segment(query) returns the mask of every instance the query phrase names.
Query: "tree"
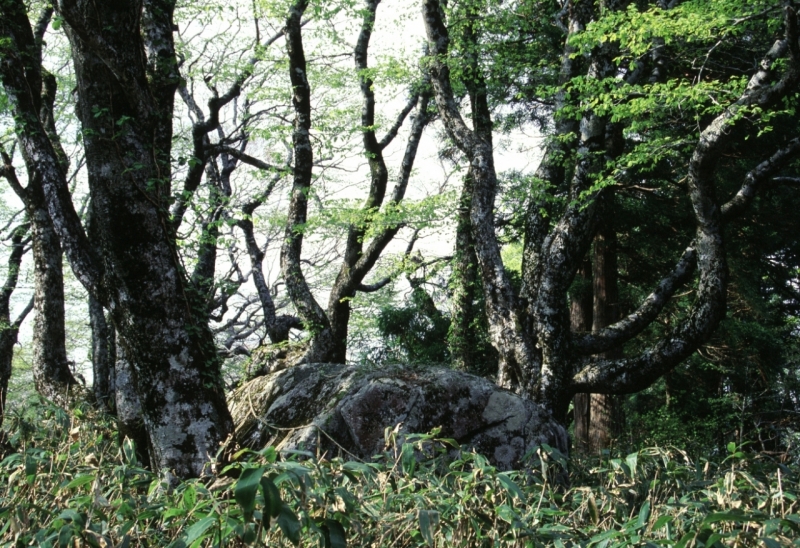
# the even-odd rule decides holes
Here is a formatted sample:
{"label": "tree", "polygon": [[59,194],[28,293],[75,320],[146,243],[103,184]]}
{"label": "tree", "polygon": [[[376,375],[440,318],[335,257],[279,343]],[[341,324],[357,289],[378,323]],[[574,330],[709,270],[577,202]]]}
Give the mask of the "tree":
{"label": "tree", "polygon": [[3,48],[0,75],[15,120],[16,132],[30,181],[41,185],[49,216],[75,274],[92,296],[110,310],[120,343],[131,364],[155,466],[183,476],[199,475],[233,428],[220,382],[219,363],[204,313],[198,312],[197,302],[176,253],[169,215],[173,104],[178,78],[172,31],[173,1],[129,1],[102,5],[91,2],[63,1],[54,6],[64,25],[71,46],[77,80],[78,112],[84,143],[90,193],[89,211],[96,238],[91,246],[71,201],[62,163],[40,117],[42,70],[36,51],[36,40],[23,1],[3,0],[0,39]]}
{"label": "tree", "polygon": [[[37,172],[29,173],[28,185],[24,188],[18,178],[8,151],[4,149],[0,151],[4,163],[1,173],[25,206],[26,214],[31,224],[35,279],[33,362],[34,383],[40,394],[62,406],[68,405],[73,388],[78,383],[70,370],[65,341],[64,284],[62,268],[62,248],[47,211],[42,181]],[[34,87],[30,92],[38,95],[33,106],[38,109],[38,122],[52,144],[53,151],[62,171],[66,174],[69,166],[69,160],[61,145],[55,125],[55,119],[53,111],[57,84],[55,76],[40,69],[39,74],[33,77],[31,83]],[[33,64],[41,65],[43,36],[53,14],[52,8],[44,8],[35,25],[35,31],[25,53]]]}
{"label": "tree", "polygon": [[[330,292],[327,310],[323,310],[314,297],[301,268],[301,257],[304,228],[307,220],[308,200],[313,178],[313,151],[310,137],[311,123],[311,90],[306,73],[307,65],[303,45],[301,20],[309,4],[307,0],[292,3],[286,25],[286,35],[295,114],[293,140],[295,162],[289,212],[281,255],[281,267],[289,294],[311,338],[309,349],[300,360],[307,363],[320,362],[344,363],[346,359],[348,327],[351,313],[351,302],[357,292],[370,292],[385,286],[388,280],[370,287],[363,282],[387,246],[403,226],[399,220],[375,227],[382,208],[390,213],[404,198],[423,130],[431,118],[428,112],[430,89],[423,83],[416,86],[410,99],[384,137],[378,141],[376,129],[374,82],[368,69],[368,49],[379,0],[368,0],[364,10],[363,20],[354,54],[363,102],[361,121],[364,155],[369,163],[370,179],[369,193],[359,215],[360,219],[349,226],[343,261]],[[388,203],[384,204],[390,174],[382,153],[396,136],[400,127],[412,110],[416,110],[395,186]],[[371,228],[374,232],[369,241],[365,241]]]}
{"label": "tree", "polygon": [[[568,193],[560,212],[549,209],[536,199],[529,200],[524,233],[523,290],[516,295],[501,261],[494,219],[494,204],[497,186],[489,107],[476,101],[475,110],[488,123],[467,127],[453,89],[453,66],[459,66],[451,49],[451,27],[469,19],[463,15],[483,9],[481,4],[465,3],[458,6],[459,16],[448,15],[438,0],[425,0],[422,13],[431,47],[430,72],[439,114],[452,140],[469,159],[473,186],[470,220],[493,344],[500,355],[498,382],[546,405],[562,421],[571,397],[578,392],[621,394],[642,390],[682,361],[710,337],[725,314],[728,276],[723,225],[751,203],[759,186],[791,165],[799,150],[798,141],[785,135],[736,174],[742,182],[739,191],[725,203],[715,197],[721,156],[746,138],[757,138],[760,122],[747,119],[748,112],[792,115],[799,72],[796,12],[786,7],[782,29],[744,85],[729,90],[724,103],[699,120],[701,130],[694,132],[692,152],[682,157],[681,176],[696,224],[694,239],[672,269],[633,313],[598,332],[580,336],[571,332],[567,292],[599,226],[613,184],[628,185],[646,182],[649,174],[631,161],[629,170],[617,166],[617,162],[607,161],[607,138],[612,120],[633,120],[629,109],[643,88],[637,79],[641,73],[660,68],[650,43],[643,48],[623,31],[617,41],[604,33],[621,25],[644,24],[635,5],[620,13],[610,4],[602,15],[593,2],[571,2],[564,60],[573,59],[576,45],[586,57],[584,74],[570,79],[576,102],[555,94],[550,101],[564,103],[557,115],[575,119],[576,130],[557,134],[546,150],[542,166],[563,166],[538,174],[544,188],[543,201],[561,190]],[[602,355],[634,339],[652,323],[696,265],[699,277],[694,304],[682,320],[658,341],[634,355],[617,358]],[[668,23],[675,14],[655,6],[646,12],[650,18],[647,33],[673,39]],[[637,131],[627,131],[625,163],[632,159],[646,123]],[[694,20],[708,8],[688,3],[680,15]],[[771,10],[757,17],[775,29]],[[595,34],[581,33],[593,18]],[[675,90],[684,76],[677,75],[668,85]],[[750,11],[732,2],[727,9]],[[638,62],[640,71],[627,69]]]}
{"label": "tree", "polygon": [[33,308],[34,303],[32,298],[12,322],[11,317],[11,297],[17,286],[23,256],[30,241],[28,234],[29,227],[26,223],[15,227],[11,232],[11,252],[8,259],[8,268],[5,282],[0,293],[0,428],[3,422],[7,398],[8,384],[12,372],[13,348],[16,343],[21,324]]}

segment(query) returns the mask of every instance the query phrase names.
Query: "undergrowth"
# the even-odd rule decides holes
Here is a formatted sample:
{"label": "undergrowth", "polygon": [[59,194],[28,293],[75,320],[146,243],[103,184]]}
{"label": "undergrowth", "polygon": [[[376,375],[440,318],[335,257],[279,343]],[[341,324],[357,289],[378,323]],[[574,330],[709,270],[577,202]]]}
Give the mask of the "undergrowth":
{"label": "undergrowth", "polygon": [[316,459],[311,455],[242,451],[220,476],[171,484],[166,479],[139,467],[131,444],[118,445],[112,420],[88,409],[76,409],[70,414],[53,407],[39,405],[8,416],[9,439],[0,468],[0,546],[82,547],[297,546],[451,547],[496,546],[689,546],[800,546],[800,517],[798,473],[776,462],[764,460],[732,446],[723,462],[696,461],[675,448],[646,448],[622,458],[568,461],[546,446],[532,454],[526,472],[499,472],[481,455],[459,451],[455,442],[431,434],[419,436],[398,445],[389,437],[388,449],[373,462]]}

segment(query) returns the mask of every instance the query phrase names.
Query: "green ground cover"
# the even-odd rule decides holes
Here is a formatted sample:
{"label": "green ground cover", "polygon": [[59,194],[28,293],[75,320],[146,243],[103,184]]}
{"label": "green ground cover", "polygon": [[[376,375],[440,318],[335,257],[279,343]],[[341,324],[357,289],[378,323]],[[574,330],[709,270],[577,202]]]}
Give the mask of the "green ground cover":
{"label": "green ground cover", "polygon": [[118,445],[112,420],[86,408],[67,413],[51,406],[35,405],[8,416],[8,435],[0,468],[0,546],[122,547],[145,546],[314,546],[337,548],[344,546],[406,547],[499,546],[687,546],[800,546],[800,481],[797,469],[732,444],[719,459],[693,458],[678,448],[645,448],[625,456],[567,460],[545,446],[531,455],[527,471],[499,472],[481,455],[459,452],[455,443],[428,433],[400,445],[389,436],[386,452],[370,463],[344,459],[320,460],[311,455],[279,455],[271,448],[258,453],[239,450],[234,461],[209,478],[170,484],[167,479],[139,467],[131,444]]}

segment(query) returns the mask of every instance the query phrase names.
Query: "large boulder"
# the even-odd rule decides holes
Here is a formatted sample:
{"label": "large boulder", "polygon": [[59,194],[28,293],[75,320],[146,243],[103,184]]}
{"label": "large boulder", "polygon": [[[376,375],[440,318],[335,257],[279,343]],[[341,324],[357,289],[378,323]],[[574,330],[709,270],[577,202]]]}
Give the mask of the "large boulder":
{"label": "large boulder", "polygon": [[305,450],[330,456],[345,452],[362,459],[369,459],[385,450],[385,428],[397,428],[397,438],[400,442],[407,434],[428,432],[441,426],[440,436],[457,440],[464,450],[477,450],[501,469],[519,468],[521,458],[537,446],[546,443],[566,453],[568,440],[564,428],[553,420],[542,406],[500,388],[483,378],[448,369],[399,366],[378,369],[336,364],[305,364],[253,379],[234,391],[230,401],[238,443],[257,450],[271,444],[279,449]]}

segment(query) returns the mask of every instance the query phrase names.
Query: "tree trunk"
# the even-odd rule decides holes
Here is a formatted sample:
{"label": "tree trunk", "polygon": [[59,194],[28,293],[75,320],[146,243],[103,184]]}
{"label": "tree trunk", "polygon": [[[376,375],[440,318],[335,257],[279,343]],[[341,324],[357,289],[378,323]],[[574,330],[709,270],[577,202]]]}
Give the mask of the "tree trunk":
{"label": "tree trunk", "polygon": [[[44,397],[63,407],[70,403],[72,389],[77,383],[70,369],[66,351],[62,257],[62,248],[48,212],[44,188],[45,170],[40,168],[34,154],[26,146],[25,136],[38,131],[37,137],[48,143],[50,160],[56,168],[64,172],[68,169],[68,159],[62,148],[56,131],[53,113],[56,90],[56,79],[41,68],[43,35],[52,16],[53,9],[47,6],[40,16],[34,36],[24,7],[21,3],[14,6],[4,6],[2,31],[9,39],[10,50],[3,53],[3,84],[12,100],[16,117],[17,132],[28,173],[28,184],[24,188],[18,180],[10,158],[4,149],[2,154],[5,165],[3,173],[12,188],[24,204],[31,227],[33,242],[35,299],[35,312],[33,346],[33,372],[35,388]],[[22,64],[13,65],[12,59],[21,54],[29,64],[26,74],[20,74]]]}
{"label": "tree trunk", "polygon": [[[275,344],[288,342],[291,329],[302,329],[302,322],[296,316],[285,314],[277,315],[274,300],[263,271],[263,262],[265,254],[256,242],[253,224],[250,218],[238,220],[236,225],[243,231],[250,261],[253,280],[261,305],[264,316],[265,327],[270,343]],[[252,215],[254,208],[250,211],[245,211],[248,215]]]}
{"label": "tree trunk", "polygon": [[[1,430],[3,424],[7,399],[8,384],[12,373],[13,351],[18,338],[19,329],[22,322],[33,308],[33,298],[16,319],[12,322],[10,314],[10,299],[17,286],[19,271],[26,244],[24,238],[28,230],[28,226],[22,225],[14,230],[12,237],[12,249],[8,262],[8,268],[6,280],[0,293],[0,428]],[[0,430],[0,442],[3,442],[3,434]]]}
{"label": "tree trunk", "polygon": [[280,262],[288,293],[312,339],[311,347],[301,360],[310,363],[326,361],[336,343],[333,336],[329,319],[313,295],[303,274],[301,261],[303,234],[308,212],[308,195],[312,184],[313,150],[310,138],[311,118],[311,107],[310,88],[306,71],[306,60],[303,46],[301,21],[309,0],[296,0],[290,7],[285,29],[290,78],[293,92],[292,101],[295,115],[292,135],[295,165],[284,242],[281,249]]}
{"label": "tree trunk", "polygon": [[77,382],[70,369],[66,348],[63,275],[62,264],[62,249],[44,205],[44,197],[38,184],[28,188],[28,201],[27,210],[32,226],[35,291],[35,307],[33,341],[33,374],[35,387],[41,395],[62,407],[68,407],[71,397],[70,392]]}
{"label": "tree trunk", "polygon": [[453,262],[453,271],[450,282],[453,292],[451,300],[451,323],[449,337],[449,344],[453,368],[471,373],[476,367],[474,352],[475,343],[474,339],[475,321],[474,306],[477,284],[477,259],[472,238],[470,215],[473,187],[472,175],[468,172],[464,179],[459,205],[456,230],[455,255]]}
{"label": "tree trunk", "polygon": [[[592,271],[591,262],[587,257],[577,274],[570,297],[570,317],[571,329],[573,333],[585,333],[590,331],[592,326],[593,301],[591,277]],[[573,397],[574,435],[573,446],[578,453],[588,453],[590,425],[590,411],[591,399],[590,394],[580,393]]]}
{"label": "tree trunk", "polygon": [[107,321],[103,307],[94,297],[89,296],[89,315],[92,338],[91,343],[93,371],[93,395],[96,403],[102,408],[109,412],[115,412],[115,364],[116,358],[114,354],[115,346],[114,339],[114,331]]}
{"label": "tree trunk", "polygon": [[110,312],[133,373],[133,380],[142,406],[144,422],[153,450],[153,466],[185,477],[206,474],[205,466],[234,427],[224,397],[217,355],[203,306],[187,296],[187,281],[176,252],[169,224],[171,126],[174,94],[179,77],[173,43],[173,2],[166,0],[126,0],[107,4],[83,0],[58,3],[72,49],[78,99],[77,114],[82,126],[91,201],[90,206],[96,241],[91,246],[69,197],[65,170],[40,119],[41,55],[29,55],[37,45],[22,1],[3,2],[0,29],[3,39],[2,79],[17,122],[16,131],[32,184],[41,181],[50,218],[78,279]]}
{"label": "tree trunk", "polygon": [[[136,81],[145,74],[130,75],[135,82],[125,82],[76,30],[68,30],[73,52],[80,100],[78,114],[82,124],[91,196],[92,220],[95,225],[106,276],[104,286],[108,294],[109,308],[120,338],[118,346],[130,363],[152,449],[154,467],[171,469],[180,477],[203,475],[209,458],[217,453],[220,444],[233,429],[226,405],[213,338],[207,324],[207,311],[204,300],[194,297],[168,230],[169,162],[170,128],[159,122],[162,117],[171,115],[171,105],[153,105],[145,81]],[[105,38],[118,46],[118,65],[124,77],[129,66],[143,66],[144,61],[133,45],[138,42],[139,29],[130,25],[138,16],[133,2],[127,9],[87,8],[92,15],[80,20],[76,10],[64,14],[71,27],[93,27],[95,17],[115,30]]]}
{"label": "tree trunk", "polygon": [[[597,332],[619,320],[619,305],[616,234],[612,221],[614,215],[605,215],[606,219],[595,238],[594,247],[593,282],[594,286],[593,301],[593,318],[592,331]],[[609,448],[613,439],[618,432],[618,398],[610,394],[591,394],[590,421],[587,441],[588,451],[594,453]],[[622,356],[621,348],[616,348],[604,353],[605,358],[614,359]],[[609,209],[613,210],[613,205],[609,204]]]}
{"label": "tree trunk", "polygon": [[151,454],[153,450],[153,443],[148,431],[142,407],[134,377],[135,373],[124,349],[117,340],[116,344],[117,348],[114,366],[115,389],[115,406],[116,410],[119,440],[121,445],[127,437],[134,443],[138,460],[144,466],[148,468],[151,464]]}
{"label": "tree trunk", "polygon": [[389,225],[373,237],[366,246],[364,239],[375,211],[382,207],[386,196],[389,173],[383,157],[383,150],[392,142],[406,117],[416,107],[416,114],[406,146],[398,179],[390,198],[394,206],[403,200],[423,130],[431,118],[426,111],[431,97],[429,90],[414,94],[386,135],[379,141],[376,134],[374,85],[368,72],[367,58],[369,43],[379,0],[368,0],[354,54],[363,100],[361,127],[364,151],[370,170],[370,184],[369,193],[362,209],[363,218],[349,227],[342,264],[330,292],[327,309],[323,310],[310,291],[301,268],[302,232],[307,216],[308,194],[312,182],[313,152],[309,135],[311,124],[311,91],[306,74],[306,61],[303,46],[301,19],[309,0],[296,0],[290,7],[286,25],[287,48],[295,114],[293,137],[295,167],[285,240],[281,252],[281,267],[291,299],[311,336],[309,348],[300,361],[306,363],[320,362],[345,363],[351,304],[358,291],[369,291],[363,283],[386,247],[401,228],[400,224]]}

